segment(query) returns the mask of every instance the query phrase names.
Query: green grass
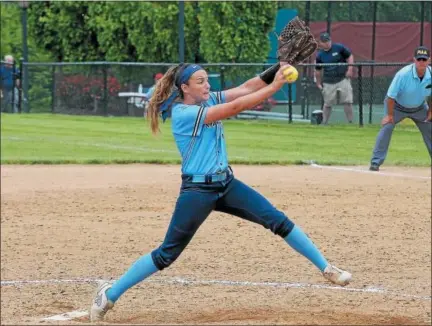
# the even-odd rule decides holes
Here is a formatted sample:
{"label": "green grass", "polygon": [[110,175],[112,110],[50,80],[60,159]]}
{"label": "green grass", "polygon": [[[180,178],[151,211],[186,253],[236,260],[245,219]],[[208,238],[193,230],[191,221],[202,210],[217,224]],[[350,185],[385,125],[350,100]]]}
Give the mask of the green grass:
{"label": "green grass", "polygon": [[[150,133],[148,125],[142,118],[77,116],[42,114],[27,114],[17,115],[1,114],[1,164],[46,164],[85,163],[93,164],[128,163],[180,163],[180,158],[171,133],[170,122],[161,125],[162,133],[156,137]],[[299,123],[290,124],[277,122],[228,120],[224,122],[229,159],[231,164],[300,164],[311,159],[320,164],[355,165],[364,165],[368,164],[379,126],[375,125],[360,128],[356,125],[347,125],[341,124],[325,127]],[[430,159],[420,133],[415,126],[398,126],[394,133],[386,165],[429,166]]]}
{"label": "green grass", "polygon": [[[333,106],[331,115],[329,123],[333,124],[337,124],[346,123],[346,117],[344,111],[343,105],[338,104]],[[384,110],[384,106],[381,104],[374,104],[372,108],[372,114],[371,116],[373,124],[379,124],[383,117]],[[288,114],[288,104],[280,104],[272,107],[272,112],[276,112]],[[369,124],[369,105],[365,104],[363,108],[363,124]],[[359,120],[359,108],[357,104],[353,104],[353,121],[358,124]],[[322,109],[321,105],[315,104],[311,104],[309,108],[309,116],[314,110],[318,110]],[[293,104],[293,114],[301,114],[301,105],[297,104]]]}

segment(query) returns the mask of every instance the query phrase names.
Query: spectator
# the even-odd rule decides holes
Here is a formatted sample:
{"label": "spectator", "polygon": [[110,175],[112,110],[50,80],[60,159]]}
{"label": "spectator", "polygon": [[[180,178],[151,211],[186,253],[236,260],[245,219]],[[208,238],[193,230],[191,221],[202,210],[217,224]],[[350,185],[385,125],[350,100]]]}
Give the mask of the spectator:
{"label": "spectator", "polygon": [[19,69],[14,66],[14,59],[12,55],[6,55],[4,59],[4,63],[0,68],[0,86],[2,94],[1,104],[1,108],[2,112],[11,112],[18,113],[18,93],[19,81],[18,77],[20,72],[19,73]]}
{"label": "spectator", "polygon": [[152,96],[156,86],[158,80],[160,80],[163,76],[163,74],[161,73],[155,73],[153,77],[154,81],[154,85],[149,88],[149,89],[145,95],[145,100],[148,101],[150,100],[151,96]]}
{"label": "spectator", "polygon": [[144,93],[144,97],[142,100],[143,103],[144,101],[144,117],[146,116],[149,105],[149,102],[153,94],[157,83],[163,76],[163,74],[161,73],[157,73],[153,75],[154,82],[153,86],[150,87],[146,93]]}
{"label": "spectator", "polygon": [[[344,103],[344,109],[346,117],[349,123],[352,123],[353,117],[353,111],[352,107],[353,99],[353,92],[350,80],[353,74],[353,66],[338,66],[317,66],[315,73],[317,87],[321,90],[324,99],[323,116],[323,124],[327,124],[331,114],[332,106],[337,103],[337,93],[340,92],[340,103]],[[323,63],[325,64],[332,63],[354,63],[354,57],[350,50],[345,46],[339,43],[332,43],[330,36],[327,32],[322,32],[318,41],[319,49],[316,59],[317,64]]]}

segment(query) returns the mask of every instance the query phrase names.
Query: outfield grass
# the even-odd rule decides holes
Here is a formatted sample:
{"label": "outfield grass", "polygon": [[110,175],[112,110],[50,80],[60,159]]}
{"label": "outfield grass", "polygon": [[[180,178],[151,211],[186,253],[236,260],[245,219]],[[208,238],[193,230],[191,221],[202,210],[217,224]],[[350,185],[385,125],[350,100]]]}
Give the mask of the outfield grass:
{"label": "outfield grass", "polygon": [[[329,122],[331,124],[342,124],[347,122],[346,118],[343,105],[338,104],[332,107],[332,111]],[[374,104],[372,112],[372,124],[379,124],[383,117],[384,105]],[[272,107],[272,112],[276,112],[288,114],[288,104],[280,104]],[[363,124],[369,124],[369,105],[365,105],[363,109]],[[359,109],[358,105],[354,104],[353,107],[353,122],[359,124]],[[322,109],[321,105],[316,104],[312,104],[309,108],[309,115],[315,110],[320,110]],[[297,104],[293,104],[293,114],[301,114],[301,105]],[[408,119],[404,121],[412,121]]]}
{"label": "outfield grass", "polygon": [[[19,115],[1,114],[1,164],[16,164],[113,163],[180,163],[180,158],[171,133],[170,122],[161,125],[162,135],[154,136],[150,133],[148,125],[142,118],[77,116],[42,114],[25,114]],[[302,123],[286,124],[288,123],[229,120],[224,123],[230,163],[235,164],[300,164],[305,161],[312,160],[320,164],[355,165],[368,165],[371,153],[379,127],[375,125],[361,128],[356,125],[315,126]],[[430,159],[420,133],[415,127],[398,125],[393,136],[392,143],[386,165],[430,166]]]}

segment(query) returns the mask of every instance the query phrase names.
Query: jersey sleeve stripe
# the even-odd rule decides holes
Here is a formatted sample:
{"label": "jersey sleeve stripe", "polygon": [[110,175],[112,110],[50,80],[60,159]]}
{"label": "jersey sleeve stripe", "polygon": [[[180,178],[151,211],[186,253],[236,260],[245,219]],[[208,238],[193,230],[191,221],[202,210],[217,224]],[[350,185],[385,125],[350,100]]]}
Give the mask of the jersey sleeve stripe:
{"label": "jersey sleeve stripe", "polygon": [[194,127],[192,135],[192,137],[196,137],[196,136],[198,132],[200,123],[204,110],[204,106],[201,106],[198,112]]}

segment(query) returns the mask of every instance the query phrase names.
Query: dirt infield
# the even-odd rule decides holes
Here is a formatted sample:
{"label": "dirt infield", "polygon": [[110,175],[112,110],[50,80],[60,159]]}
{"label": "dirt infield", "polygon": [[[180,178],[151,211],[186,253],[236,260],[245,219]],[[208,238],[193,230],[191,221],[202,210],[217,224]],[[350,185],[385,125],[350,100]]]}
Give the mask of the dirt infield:
{"label": "dirt infield", "polygon": [[[266,166],[234,166],[235,175],[259,191],[306,231],[331,262],[353,273],[353,282],[346,288],[335,287],[328,283],[306,259],[293,251],[283,240],[262,227],[222,213],[212,213],[179,259],[169,268],[157,274],[126,293],[107,316],[106,323],[113,324],[381,324],[403,325],[431,323],[431,190],[430,169],[384,167],[380,173],[367,172],[365,167],[352,167],[354,171],[305,166],[288,167]],[[88,310],[95,287],[94,280],[117,278],[139,257],[159,245],[166,231],[178,192],[180,171],[178,166],[133,165],[89,166],[7,166],[1,166],[1,324],[84,324],[90,322],[86,316],[65,321],[41,320],[47,317],[67,312]]]}

